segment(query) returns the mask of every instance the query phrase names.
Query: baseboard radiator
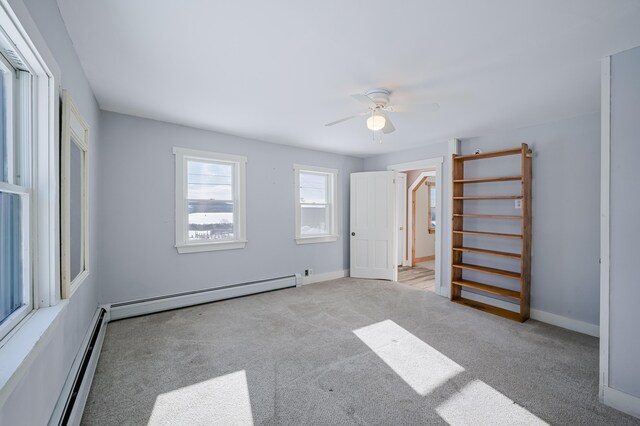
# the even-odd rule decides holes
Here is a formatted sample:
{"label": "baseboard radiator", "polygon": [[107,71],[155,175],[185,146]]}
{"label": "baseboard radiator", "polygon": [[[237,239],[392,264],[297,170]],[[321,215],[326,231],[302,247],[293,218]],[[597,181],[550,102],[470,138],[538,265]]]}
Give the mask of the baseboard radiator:
{"label": "baseboard radiator", "polygon": [[174,294],[151,298],[110,304],[110,317],[111,321],[191,306],[227,299],[292,287],[300,286],[303,282],[299,273],[294,275],[232,285],[183,293]]}
{"label": "baseboard radiator", "polygon": [[94,316],[91,327],[84,339],[79,352],[72,366],[68,377],[49,422],[48,426],[73,425],[79,425],[89,392],[106,332],[106,324],[111,321],[201,304],[303,285],[300,274],[293,275],[244,283],[215,288],[132,301],[111,304],[110,306],[100,307]]}
{"label": "baseboard radiator", "polygon": [[106,331],[106,325],[108,321],[108,312],[103,308],[99,308],[93,319],[92,325],[83,341],[81,348],[73,363],[68,377],[49,422],[49,426],[70,425],[79,425],[80,423],[95,371]]}

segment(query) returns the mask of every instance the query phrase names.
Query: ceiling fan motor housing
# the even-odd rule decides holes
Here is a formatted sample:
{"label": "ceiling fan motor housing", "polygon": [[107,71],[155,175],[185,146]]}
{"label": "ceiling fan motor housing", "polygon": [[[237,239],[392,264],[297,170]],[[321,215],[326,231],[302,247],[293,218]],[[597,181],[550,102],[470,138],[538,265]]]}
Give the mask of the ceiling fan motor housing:
{"label": "ceiling fan motor housing", "polygon": [[385,89],[375,89],[368,91],[365,95],[375,102],[379,107],[384,107],[388,105],[390,96],[390,91]]}

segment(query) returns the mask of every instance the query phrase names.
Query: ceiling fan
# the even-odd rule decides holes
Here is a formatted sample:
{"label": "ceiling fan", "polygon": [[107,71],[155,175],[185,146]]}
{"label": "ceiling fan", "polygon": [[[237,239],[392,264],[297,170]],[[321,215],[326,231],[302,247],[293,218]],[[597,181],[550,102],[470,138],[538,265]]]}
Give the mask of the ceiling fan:
{"label": "ceiling fan", "polygon": [[[369,116],[366,121],[367,128],[374,132],[381,131],[385,134],[391,133],[396,130],[387,112],[399,113],[408,111],[409,109],[403,106],[393,105],[389,105],[390,96],[391,92],[386,89],[374,89],[362,94],[355,94],[351,97],[368,106],[368,110],[363,112],[328,123],[325,126],[329,127],[343,122],[352,119],[365,116]],[[427,112],[437,111],[439,107],[438,103],[420,105],[420,110]]]}

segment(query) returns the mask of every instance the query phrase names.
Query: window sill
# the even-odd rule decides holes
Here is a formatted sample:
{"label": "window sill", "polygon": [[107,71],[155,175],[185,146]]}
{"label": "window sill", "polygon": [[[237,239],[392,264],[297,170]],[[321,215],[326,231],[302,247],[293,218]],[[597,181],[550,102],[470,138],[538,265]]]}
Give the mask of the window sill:
{"label": "window sill", "polygon": [[66,299],[54,306],[46,308],[40,308],[31,313],[6,340],[0,350],[0,398],[0,407],[4,404],[37,355],[42,351],[52,336],[52,332],[58,320],[69,303]]}
{"label": "window sill", "polygon": [[247,241],[245,240],[239,241],[234,241],[224,242],[206,243],[202,243],[186,244],[176,245],[177,250],[179,254],[183,254],[199,252],[240,249],[243,249],[246,245]]}
{"label": "window sill", "polygon": [[333,235],[329,236],[325,236],[303,237],[297,237],[296,240],[296,244],[308,244],[317,243],[334,242],[338,240],[338,236],[336,235]]}

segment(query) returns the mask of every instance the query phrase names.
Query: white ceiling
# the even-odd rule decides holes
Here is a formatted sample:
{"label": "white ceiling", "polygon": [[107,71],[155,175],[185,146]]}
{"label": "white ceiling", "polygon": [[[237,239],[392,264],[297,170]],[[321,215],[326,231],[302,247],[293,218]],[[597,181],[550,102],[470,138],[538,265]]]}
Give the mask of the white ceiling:
{"label": "white ceiling", "polygon": [[[279,143],[363,156],[405,149],[454,137],[477,136],[495,130],[521,127],[599,111],[600,58],[640,44],[640,0],[510,0],[386,1],[326,0],[320,1],[280,0],[267,1],[155,0],[58,0],[59,7],[83,66],[102,109]],[[349,96],[378,86],[392,90],[391,102],[409,105],[436,101],[441,107],[437,113],[392,114],[397,131],[384,137],[383,144],[374,143],[363,118],[327,128],[323,124],[364,110],[363,106]]]}

